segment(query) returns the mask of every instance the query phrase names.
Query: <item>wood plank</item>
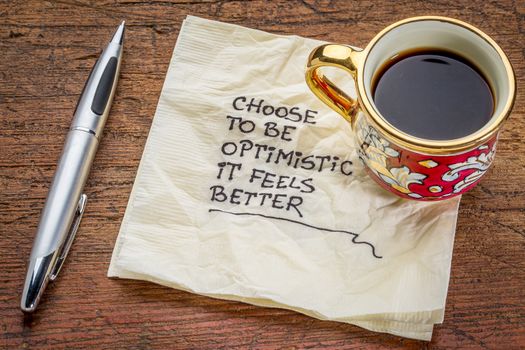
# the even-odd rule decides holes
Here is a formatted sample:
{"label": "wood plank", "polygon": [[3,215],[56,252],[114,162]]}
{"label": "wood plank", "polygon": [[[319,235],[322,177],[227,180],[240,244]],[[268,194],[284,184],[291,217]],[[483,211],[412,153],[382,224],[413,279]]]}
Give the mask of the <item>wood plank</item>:
{"label": "wood plank", "polygon": [[[525,349],[525,103],[522,92],[525,75],[525,4],[521,1],[470,0],[420,1],[262,1],[169,1],[127,0],[111,1],[63,0],[57,1],[4,1],[0,3],[0,216],[0,348],[79,349],[176,349],[216,349],[221,348],[286,349],[319,348],[334,349],[376,348],[390,349],[453,348]],[[364,46],[380,30],[394,21],[415,15],[438,14],[459,18],[479,27],[493,37],[509,55],[517,75],[519,95],[511,118],[502,131],[494,167],[477,188],[463,197],[460,209],[444,325],[437,326],[431,344],[367,331],[351,325],[316,320],[290,311],[257,307],[235,302],[212,299],[144,282],[107,279],[106,271],[182,20],[189,14],[237,24],[280,34],[294,34],[318,39]],[[18,307],[27,260],[38,220],[78,95],[102,47],[121,18],[127,21],[126,51],[117,95],[86,189],[90,199],[80,231],[60,278],[49,287],[38,313],[25,319]]]}

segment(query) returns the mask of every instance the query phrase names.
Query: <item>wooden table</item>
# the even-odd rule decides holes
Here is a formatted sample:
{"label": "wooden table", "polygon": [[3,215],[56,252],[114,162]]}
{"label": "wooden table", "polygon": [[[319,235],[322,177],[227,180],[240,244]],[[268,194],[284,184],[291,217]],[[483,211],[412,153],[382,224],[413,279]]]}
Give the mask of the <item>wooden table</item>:
{"label": "wooden table", "polygon": [[[510,349],[525,348],[525,102],[519,93],[512,117],[503,130],[494,167],[479,185],[462,199],[444,324],[436,327],[432,342],[428,343],[375,333],[351,325],[316,320],[293,312],[207,298],[141,281],[107,279],[106,275],[112,250],[125,209],[171,55],[182,21],[187,14],[234,23],[279,34],[291,34],[363,46],[381,29],[391,22],[414,15],[437,14],[459,18],[477,26],[493,37],[510,57],[517,75],[519,91],[525,89],[525,1],[519,1],[339,1],[162,1],[110,1],[62,0],[58,1],[2,1],[0,7],[0,347],[6,349],[31,348],[158,349],[276,348],[292,349],[307,348],[473,348]],[[77,99],[88,73],[102,46],[122,19],[128,21],[125,54],[117,95],[86,189],[89,202],[79,233],[60,278],[49,286],[37,313],[25,319],[18,307],[26,266],[39,216]]]}

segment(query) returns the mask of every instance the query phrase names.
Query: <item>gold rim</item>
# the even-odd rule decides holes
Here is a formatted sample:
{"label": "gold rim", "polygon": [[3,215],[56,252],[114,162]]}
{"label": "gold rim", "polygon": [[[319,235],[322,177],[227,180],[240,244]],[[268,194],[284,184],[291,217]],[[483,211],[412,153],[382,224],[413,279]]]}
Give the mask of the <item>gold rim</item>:
{"label": "gold rim", "polygon": [[[397,22],[385,28],[373,38],[364,51],[360,53],[362,55],[361,66],[358,70],[357,84],[357,88],[359,95],[359,100],[364,110],[378,130],[382,132],[386,138],[395,143],[417,152],[440,155],[438,154],[446,155],[472,149],[484,143],[494,136],[509,115],[513,105],[515,97],[516,84],[513,70],[509,60],[502,50],[494,40],[480,30],[469,24],[462,21],[446,17],[438,16],[421,16],[407,19]],[[364,69],[368,56],[372,49],[386,33],[399,26],[407,23],[430,20],[446,22],[457,25],[469,30],[483,39],[496,50],[502,61],[506,70],[509,88],[509,96],[501,113],[497,116],[491,118],[490,125],[471,134],[464,137],[452,140],[432,140],[414,137],[396,128],[386,121],[376,110],[368,98],[365,90],[364,79]]]}

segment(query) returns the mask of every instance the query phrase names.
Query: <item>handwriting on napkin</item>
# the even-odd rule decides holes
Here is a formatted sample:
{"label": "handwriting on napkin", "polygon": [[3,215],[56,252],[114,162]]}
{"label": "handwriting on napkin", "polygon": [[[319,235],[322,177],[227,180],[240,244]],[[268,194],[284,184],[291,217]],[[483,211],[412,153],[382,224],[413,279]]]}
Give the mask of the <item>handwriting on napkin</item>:
{"label": "handwriting on napkin", "polygon": [[[216,183],[210,186],[210,201],[214,204],[226,203],[235,206],[262,209],[257,212],[241,211],[235,212],[215,207],[209,209],[210,212],[220,212],[233,215],[252,215],[277,220],[283,220],[323,231],[346,233],[353,236],[352,242],[356,244],[370,245],[373,256],[379,259],[372,244],[357,239],[359,235],[353,232],[315,226],[307,223],[302,207],[306,204],[306,195],[316,192],[315,180],[310,176],[301,176],[292,170],[300,169],[312,172],[332,173],[336,176],[351,176],[353,164],[351,160],[333,154],[313,154],[293,147],[294,136],[298,128],[316,124],[317,111],[297,106],[289,106],[279,105],[258,97],[237,96],[231,101],[231,113],[224,116],[226,139],[220,146],[221,161],[217,163]],[[280,165],[285,171],[279,172],[275,171],[275,165]],[[248,166],[248,161],[255,162],[256,166]]]}

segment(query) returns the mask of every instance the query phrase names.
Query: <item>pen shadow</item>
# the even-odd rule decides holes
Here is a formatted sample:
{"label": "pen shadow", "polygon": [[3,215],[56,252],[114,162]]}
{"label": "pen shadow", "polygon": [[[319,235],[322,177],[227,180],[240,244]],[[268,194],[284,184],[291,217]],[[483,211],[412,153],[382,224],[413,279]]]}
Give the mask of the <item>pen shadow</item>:
{"label": "pen shadow", "polygon": [[27,313],[23,313],[23,325],[24,329],[27,328],[31,328],[31,326],[34,320],[34,315],[32,314]]}

